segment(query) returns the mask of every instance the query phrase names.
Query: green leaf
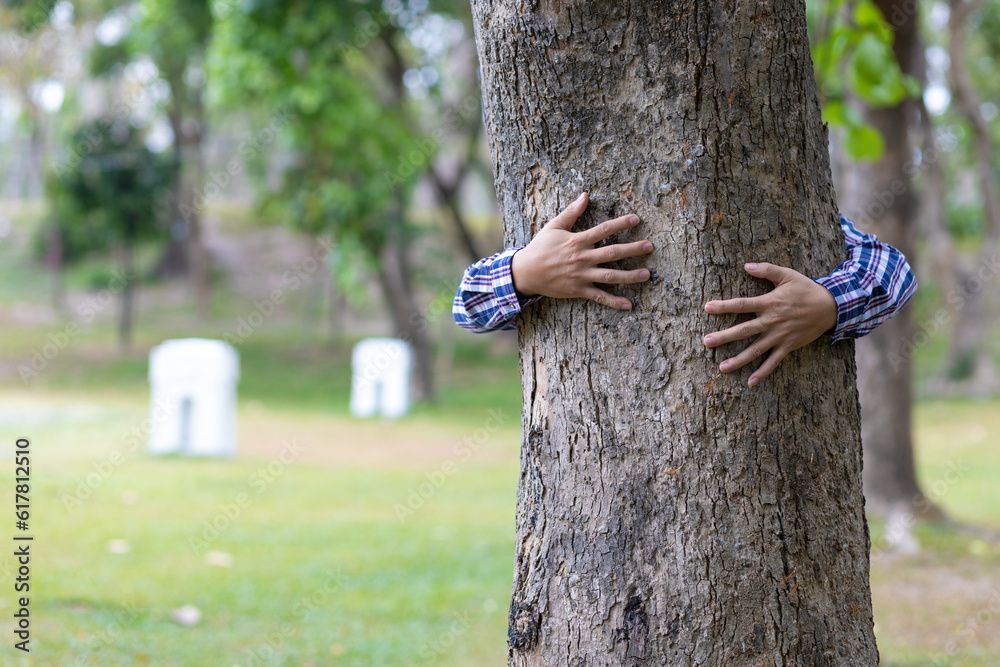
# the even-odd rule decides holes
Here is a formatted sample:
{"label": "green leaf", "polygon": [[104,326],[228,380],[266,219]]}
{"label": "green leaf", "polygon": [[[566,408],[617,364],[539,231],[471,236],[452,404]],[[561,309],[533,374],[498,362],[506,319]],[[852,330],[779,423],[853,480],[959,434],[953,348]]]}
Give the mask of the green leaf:
{"label": "green leaf", "polygon": [[833,126],[843,126],[847,125],[847,117],[846,119],[847,107],[842,100],[831,100],[825,104],[822,110],[823,120]]}
{"label": "green leaf", "polygon": [[873,85],[877,85],[882,81],[885,74],[894,62],[893,54],[877,36],[871,33],[864,35],[857,45],[849,61],[850,72],[855,80]]}
{"label": "green leaf", "polygon": [[902,83],[906,91],[907,98],[918,98],[922,93],[922,86],[920,81],[916,77],[909,75],[902,75]]}
{"label": "green leaf", "polygon": [[852,54],[847,67],[848,80],[851,90],[867,103],[875,108],[892,106],[898,104],[910,94],[912,84],[906,82],[891,47],[883,42],[873,34],[869,33],[864,36]]}
{"label": "green leaf", "polygon": [[873,3],[869,1],[864,1],[857,4],[854,10],[853,17],[854,23],[865,32],[875,35],[884,43],[891,45],[894,38],[892,31],[886,22],[880,9]]}
{"label": "green leaf", "polygon": [[884,138],[873,126],[862,124],[848,127],[845,140],[845,150],[853,159],[861,161],[875,161],[881,158],[885,150]]}

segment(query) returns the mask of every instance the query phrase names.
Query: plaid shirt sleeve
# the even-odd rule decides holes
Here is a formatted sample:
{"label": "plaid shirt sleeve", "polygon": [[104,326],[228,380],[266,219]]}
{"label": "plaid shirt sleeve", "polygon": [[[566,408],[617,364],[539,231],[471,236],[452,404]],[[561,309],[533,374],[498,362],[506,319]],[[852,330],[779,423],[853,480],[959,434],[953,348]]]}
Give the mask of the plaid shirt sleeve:
{"label": "plaid shirt sleeve", "polygon": [[815,281],[828,289],[836,300],[838,312],[836,324],[832,332],[833,342],[846,338],[857,338],[868,334],[893,315],[909,301],[917,287],[916,279],[904,256],[896,248],[881,242],[874,235],[861,233],[850,220],[841,215],[840,220],[850,258],[843,262],[830,274]]}
{"label": "plaid shirt sleeve", "polygon": [[453,302],[453,319],[462,328],[477,333],[516,329],[514,317],[526,306],[538,300],[539,296],[519,300],[514,288],[511,273],[511,258],[521,247],[513,247],[478,261],[466,270]]}

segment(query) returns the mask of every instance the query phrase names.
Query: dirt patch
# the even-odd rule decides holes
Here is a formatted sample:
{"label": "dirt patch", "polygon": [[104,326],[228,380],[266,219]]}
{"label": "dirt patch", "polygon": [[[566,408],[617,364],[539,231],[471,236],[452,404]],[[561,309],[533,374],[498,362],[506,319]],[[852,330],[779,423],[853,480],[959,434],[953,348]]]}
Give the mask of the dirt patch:
{"label": "dirt patch", "polygon": [[452,427],[436,426],[423,421],[406,420],[391,422],[316,415],[291,416],[286,413],[274,414],[252,408],[241,411],[238,424],[240,457],[267,460],[279,455],[286,443],[293,440],[304,448],[301,461],[355,466],[394,467],[407,466],[434,467],[448,460],[511,464],[517,462],[519,437],[516,425],[491,433],[485,427],[474,427],[466,431]]}

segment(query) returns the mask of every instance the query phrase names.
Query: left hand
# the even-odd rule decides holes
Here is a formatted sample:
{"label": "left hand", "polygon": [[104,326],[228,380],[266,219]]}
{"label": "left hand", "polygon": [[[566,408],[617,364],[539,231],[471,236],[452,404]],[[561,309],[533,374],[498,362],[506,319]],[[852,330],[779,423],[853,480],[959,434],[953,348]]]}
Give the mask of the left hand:
{"label": "left hand", "polygon": [[774,282],[775,290],[761,296],[708,302],[705,306],[706,311],[713,314],[734,313],[756,313],[756,318],[705,336],[704,343],[709,348],[759,335],[743,352],[720,363],[720,371],[725,373],[741,368],[770,350],[770,354],[749,379],[748,384],[752,387],[768,376],[789,353],[810,343],[834,327],[837,321],[837,304],[829,290],[795,270],[766,263],[745,264],[745,269],[750,275]]}

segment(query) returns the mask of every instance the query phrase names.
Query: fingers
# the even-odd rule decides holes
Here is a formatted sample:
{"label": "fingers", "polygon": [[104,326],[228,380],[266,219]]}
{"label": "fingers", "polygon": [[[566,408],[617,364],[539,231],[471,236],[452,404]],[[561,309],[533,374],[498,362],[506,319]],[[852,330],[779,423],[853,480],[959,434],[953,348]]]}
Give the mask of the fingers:
{"label": "fingers", "polygon": [[758,313],[766,307],[766,296],[759,297],[743,298],[738,298],[720,301],[716,300],[708,302],[705,306],[705,310],[710,313],[716,314],[733,313]]}
{"label": "fingers", "polygon": [[607,268],[595,268],[588,271],[584,276],[587,281],[595,283],[614,284],[629,284],[645,282],[649,279],[650,275],[649,271],[645,269],[631,270],[618,270]]}
{"label": "fingers", "polygon": [[710,333],[704,337],[704,344],[708,347],[716,347],[728,343],[748,338],[751,336],[763,333],[767,328],[760,318],[756,318],[752,320],[738,324],[722,331]]}
{"label": "fingers", "polygon": [[568,206],[554,218],[547,223],[546,227],[552,227],[569,231],[571,230],[576,221],[586,208],[589,198],[588,193],[584,192],[572,203]]}
{"label": "fingers", "polygon": [[744,268],[750,274],[756,277],[766,279],[777,285],[787,281],[796,275],[802,275],[792,269],[762,262],[763,263],[747,263]]}
{"label": "fingers", "polygon": [[773,371],[783,359],[787,356],[788,352],[784,347],[774,347],[771,351],[767,358],[755,372],[751,376],[748,381],[748,385],[752,387],[757,385]]}
{"label": "fingers", "polygon": [[[716,300],[708,302],[705,306],[705,310],[710,313],[757,313],[767,306],[767,294],[759,297],[745,298],[738,298],[727,300]],[[805,277],[798,272],[792,269],[767,263],[746,263],[745,270],[753,276],[766,279],[772,282],[777,286],[799,277]]]}
{"label": "fingers", "polygon": [[622,244],[612,244],[593,250],[593,256],[595,259],[595,264],[600,264],[604,263],[632,257],[636,257],[647,254],[653,250],[652,244],[647,240],[632,243]]}
{"label": "fingers", "polygon": [[720,371],[727,373],[741,368],[747,364],[761,356],[775,345],[777,341],[775,335],[764,335],[751,343],[745,350],[736,356],[726,360],[720,364]]}
{"label": "fingers", "polygon": [[634,215],[628,215],[606,221],[590,229],[581,232],[577,234],[578,240],[582,243],[591,245],[603,240],[616,233],[635,226],[639,223],[639,218]]}
{"label": "fingers", "polygon": [[596,287],[592,287],[585,290],[582,296],[599,304],[621,310],[631,310],[632,306],[631,302],[627,299],[620,297],[616,297]]}

